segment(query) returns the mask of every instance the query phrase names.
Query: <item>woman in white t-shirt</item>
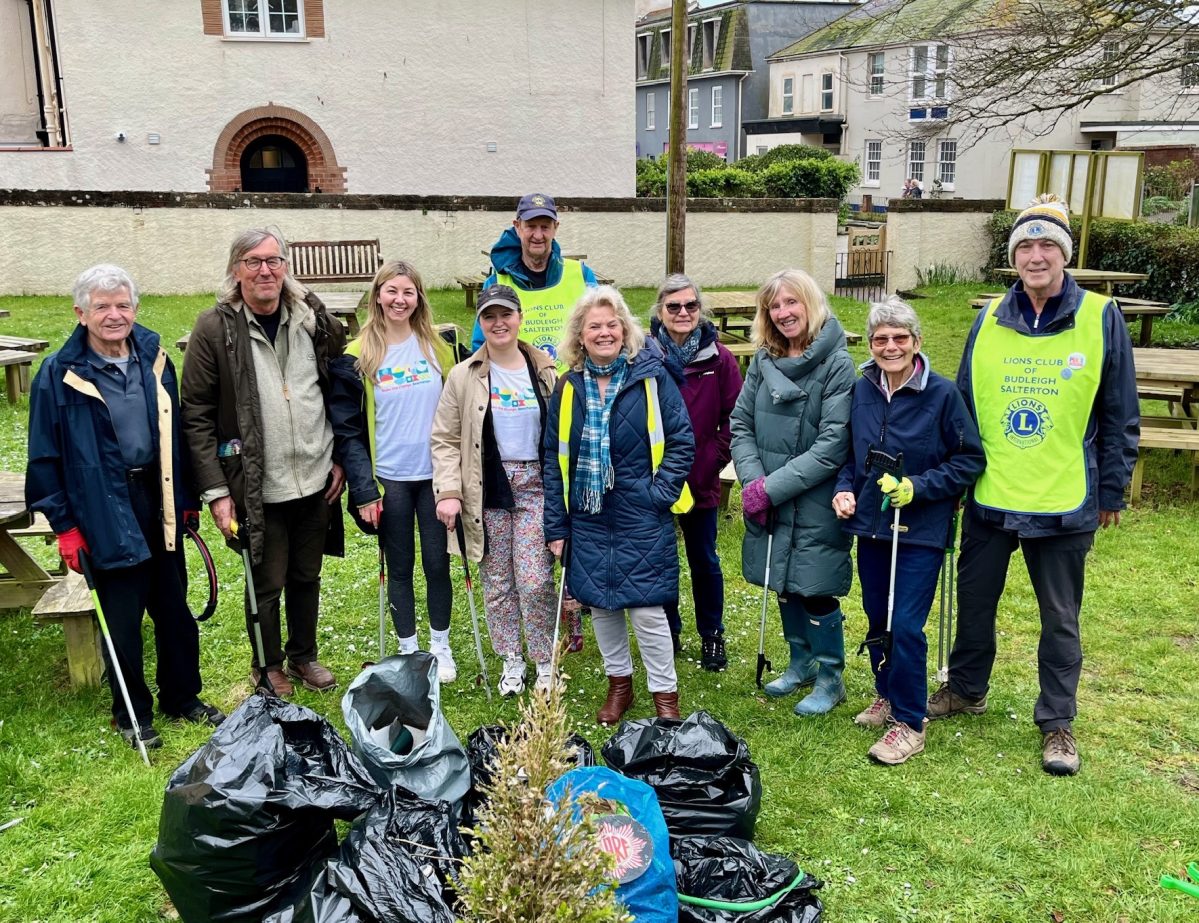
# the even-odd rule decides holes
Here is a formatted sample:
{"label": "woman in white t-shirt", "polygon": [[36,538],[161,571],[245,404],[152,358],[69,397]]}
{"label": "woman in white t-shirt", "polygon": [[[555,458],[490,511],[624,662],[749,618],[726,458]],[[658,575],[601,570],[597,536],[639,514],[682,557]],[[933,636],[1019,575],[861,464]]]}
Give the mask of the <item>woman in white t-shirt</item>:
{"label": "woman in white t-shirt", "polygon": [[430,307],[419,274],[409,263],[393,261],[383,264],[372,283],[367,316],[359,338],[348,344],[345,356],[335,364],[332,414],[350,489],[350,499],[357,523],[367,532],[379,531],[386,556],[390,608],[402,654],[418,650],[413,579],[415,560],[414,522],[419,532],[431,636],[429,651],[436,656],[441,682],[453,682],[457,671],[448,641],[452,599],[446,529],[436,516],[430,434],[445,375],[454,361],[452,350],[433,330]]}
{"label": "woman in white t-shirt", "polygon": [[521,652],[522,625],[529,655],[536,665],[536,688],[547,692],[552,682],[551,653],[556,603],[553,576],[553,557],[547,550],[543,535],[542,441],[547,401],[556,383],[556,368],[548,354],[518,339],[522,317],[518,294],[508,286],[494,285],[480,293],[477,312],[485,343],[475,354],[454,368],[448,376],[431,432],[437,515],[449,530],[461,515],[469,558],[480,562],[488,629],[494,650],[506,663],[498,686],[503,695],[518,695],[525,687],[526,664]]}

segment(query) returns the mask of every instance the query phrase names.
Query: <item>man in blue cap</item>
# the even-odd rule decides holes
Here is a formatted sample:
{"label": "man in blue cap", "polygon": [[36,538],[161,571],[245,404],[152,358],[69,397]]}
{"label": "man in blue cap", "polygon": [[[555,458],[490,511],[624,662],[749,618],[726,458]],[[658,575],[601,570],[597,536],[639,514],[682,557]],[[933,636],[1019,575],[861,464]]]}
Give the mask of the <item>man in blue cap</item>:
{"label": "man in blue cap", "polygon": [[[523,315],[520,338],[556,357],[566,318],[586,287],[595,287],[597,283],[594,273],[582,261],[563,258],[560,247],[555,239],[559,225],[557,208],[553,197],[543,193],[530,193],[520,199],[512,225],[503,232],[491,249],[490,257],[493,271],[484,284],[485,289],[497,283],[514,288],[519,294]],[[482,332],[477,319],[472,334],[472,346],[476,350],[484,344]]]}

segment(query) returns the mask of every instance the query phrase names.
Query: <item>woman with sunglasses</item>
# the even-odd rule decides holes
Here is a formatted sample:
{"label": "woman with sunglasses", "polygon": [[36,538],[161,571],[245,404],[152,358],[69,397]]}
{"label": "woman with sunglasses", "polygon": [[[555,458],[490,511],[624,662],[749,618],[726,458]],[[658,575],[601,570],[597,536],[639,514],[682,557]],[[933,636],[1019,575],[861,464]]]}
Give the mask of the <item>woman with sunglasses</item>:
{"label": "woman with sunglasses", "polygon": [[[871,639],[882,636],[887,624],[893,508],[901,508],[890,652],[871,644],[870,653],[876,691],[875,701],[855,717],[856,724],[888,730],[869,750],[869,757],[884,764],[896,765],[923,751],[927,682],[925,622],[934,597],[955,503],[982,471],[985,463],[979,433],[954,382],[934,373],[921,350],[921,327],[914,309],[895,296],[871,306],[866,324],[871,354],[854,389],[850,418],[850,454],[838,477],[832,507],[847,533],[858,536],[858,571]],[[867,467],[868,453],[873,449],[903,460],[898,477]],[[889,498],[889,510],[882,510],[883,497]]]}
{"label": "woman with sunglasses", "polygon": [[[736,359],[719,341],[717,332],[705,311],[700,287],[684,274],[670,274],[659,289],[651,321],[651,333],[663,349],[666,365],[678,382],[696,439],[695,459],[687,479],[695,504],[692,510],[676,517],[686,546],[697,630],[701,638],[701,666],[708,671],[722,671],[728,667],[723,635],[724,581],[716,545],[721,469],[730,461],[730,417],[741,389],[742,379]],[[682,627],[677,597],[665,604],[675,652],[679,652]]]}

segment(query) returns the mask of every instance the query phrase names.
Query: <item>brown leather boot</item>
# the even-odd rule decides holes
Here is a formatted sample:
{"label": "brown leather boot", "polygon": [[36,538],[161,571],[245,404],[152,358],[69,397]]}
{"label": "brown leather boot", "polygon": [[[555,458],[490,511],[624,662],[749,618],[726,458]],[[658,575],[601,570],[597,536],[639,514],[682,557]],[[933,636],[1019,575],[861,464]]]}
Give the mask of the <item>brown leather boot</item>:
{"label": "brown leather boot", "polygon": [[662,718],[681,718],[678,706],[678,694],[676,690],[675,692],[654,692],[652,695],[657,717]]}
{"label": "brown leather boot", "polygon": [[606,701],[596,714],[598,723],[608,725],[615,724],[632,705],[634,700],[632,681],[632,675],[627,676],[608,676],[609,688]]}

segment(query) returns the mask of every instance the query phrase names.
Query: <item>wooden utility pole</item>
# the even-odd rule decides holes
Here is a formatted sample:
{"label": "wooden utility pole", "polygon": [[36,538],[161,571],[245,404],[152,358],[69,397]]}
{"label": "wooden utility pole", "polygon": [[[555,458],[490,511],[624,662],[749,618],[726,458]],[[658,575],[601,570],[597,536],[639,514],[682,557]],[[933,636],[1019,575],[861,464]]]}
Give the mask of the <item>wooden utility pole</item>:
{"label": "wooden utility pole", "polygon": [[668,164],[666,273],[681,273],[685,271],[686,167],[686,88],[689,63],[685,39],[687,29],[686,14],[687,0],[673,0],[671,36],[670,98]]}

